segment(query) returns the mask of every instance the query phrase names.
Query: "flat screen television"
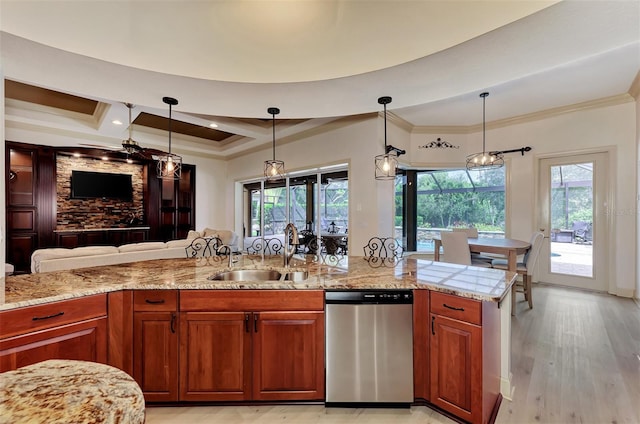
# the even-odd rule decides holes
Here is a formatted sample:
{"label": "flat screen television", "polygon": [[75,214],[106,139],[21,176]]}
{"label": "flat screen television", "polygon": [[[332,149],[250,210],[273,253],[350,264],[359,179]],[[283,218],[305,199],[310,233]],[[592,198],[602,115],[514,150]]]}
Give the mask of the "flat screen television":
{"label": "flat screen television", "polygon": [[72,170],[71,181],[71,198],[78,199],[99,198],[112,199],[132,202],[133,195],[132,176],[127,174],[109,173],[95,172]]}

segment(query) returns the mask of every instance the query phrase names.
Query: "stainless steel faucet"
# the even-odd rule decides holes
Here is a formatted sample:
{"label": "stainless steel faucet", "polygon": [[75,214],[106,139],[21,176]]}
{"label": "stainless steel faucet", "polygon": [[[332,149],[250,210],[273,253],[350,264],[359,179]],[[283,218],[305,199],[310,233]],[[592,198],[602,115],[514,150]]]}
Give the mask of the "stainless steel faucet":
{"label": "stainless steel faucet", "polygon": [[[222,245],[216,249],[216,253],[219,254],[228,254],[229,261],[228,264],[228,268],[232,268],[234,263],[238,261],[238,258],[234,259],[234,253],[229,245]],[[241,255],[241,252],[237,254]]]}
{"label": "stainless steel faucet", "polygon": [[284,267],[289,267],[290,260],[293,256],[296,250],[296,247],[299,243],[298,233],[296,228],[293,223],[288,223],[284,230],[284,254],[283,252],[284,260]]}

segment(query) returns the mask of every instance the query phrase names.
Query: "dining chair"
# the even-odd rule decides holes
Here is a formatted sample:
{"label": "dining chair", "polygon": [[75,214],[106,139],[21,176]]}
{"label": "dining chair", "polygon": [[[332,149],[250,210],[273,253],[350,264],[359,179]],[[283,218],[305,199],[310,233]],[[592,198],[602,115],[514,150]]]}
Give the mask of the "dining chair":
{"label": "dining chair", "polygon": [[473,227],[456,227],[452,228],[453,232],[462,232],[466,233],[468,238],[477,238],[478,236],[478,229]]}
{"label": "dining chair", "polygon": [[[531,310],[533,308],[532,289],[532,280],[533,274],[545,235],[541,232],[534,232],[530,242],[531,246],[524,256],[522,262],[518,261],[516,271],[522,278],[522,284],[516,282],[512,288],[512,315],[515,315],[516,297],[517,292],[523,292],[525,299],[528,303]],[[494,259],[491,266],[494,268],[508,270],[508,264],[506,259]]]}
{"label": "dining chair", "polygon": [[464,265],[470,265],[482,267],[490,267],[491,263],[484,261],[476,261],[472,259],[466,232],[459,231],[441,232],[441,240],[444,253],[441,257],[443,262],[454,263]]}

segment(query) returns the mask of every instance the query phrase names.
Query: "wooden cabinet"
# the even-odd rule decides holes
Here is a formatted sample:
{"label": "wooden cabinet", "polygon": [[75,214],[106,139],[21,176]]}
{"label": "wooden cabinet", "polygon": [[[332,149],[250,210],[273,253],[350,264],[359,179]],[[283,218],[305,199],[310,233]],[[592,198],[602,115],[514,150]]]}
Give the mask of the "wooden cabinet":
{"label": "wooden cabinet", "polygon": [[189,230],[195,229],[195,196],[196,170],[195,165],[182,164],[181,171],[181,176],[179,180],[171,180],[157,178],[157,169],[151,166],[147,168],[146,176],[145,209],[147,213],[147,222],[151,228],[151,240],[168,240],[186,238]]}
{"label": "wooden cabinet", "polygon": [[252,331],[251,314],[240,312],[182,312],[180,318],[180,355],[181,359],[180,382],[180,400],[189,401],[239,401],[251,398],[251,351]]}
{"label": "wooden cabinet", "polygon": [[323,291],[282,291],[278,290],[246,291],[182,291],[180,299],[180,355],[181,359],[180,382],[180,400],[206,401],[259,400],[321,400],[324,396],[324,332]]}
{"label": "wooden cabinet", "polygon": [[149,228],[145,227],[138,227],[134,228],[110,229],[99,229],[71,231],[56,231],[57,247],[72,248],[86,246],[97,246],[101,245],[118,246],[125,244],[142,242],[148,240]]}
{"label": "wooden cabinet", "polygon": [[429,290],[413,290],[413,296],[414,300],[413,307],[413,358],[414,380],[414,397],[418,400],[424,400],[428,401],[430,397],[429,349],[429,335],[430,331],[429,326],[430,313],[429,306]]}
{"label": "wooden cabinet", "polygon": [[430,403],[466,421],[473,423],[487,423],[497,411],[501,398],[499,391],[500,344],[499,335],[499,314],[497,303],[479,301],[431,291],[430,296]]}
{"label": "wooden cabinet", "polygon": [[177,290],[143,290],[134,292],[133,299],[134,314],[133,345],[133,376],[140,386],[147,401],[178,401],[178,373],[179,369],[178,352]]}
{"label": "wooden cabinet", "polygon": [[45,304],[0,312],[0,372],[6,371],[50,359],[67,359],[82,360],[107,363],[107,336],[106,295],[95,295],[83,298]]}
{"label": "wooden cabinet", "polygon": [[31,254],[35,249],[52,244],[52,232],[55,227],[55,197],[56,193],[55,178],[55,160],[52,148],[11,142],[6,142],[5,146],[6,216],[6,261],[14,265],[16,273],[29,272]]}
{"label": "wooden cabinet", "polygon": [[253,400],[318,400],[324,398],[324,312],[303,311],[301,312],[266,312],[254,313],[253,356]]}

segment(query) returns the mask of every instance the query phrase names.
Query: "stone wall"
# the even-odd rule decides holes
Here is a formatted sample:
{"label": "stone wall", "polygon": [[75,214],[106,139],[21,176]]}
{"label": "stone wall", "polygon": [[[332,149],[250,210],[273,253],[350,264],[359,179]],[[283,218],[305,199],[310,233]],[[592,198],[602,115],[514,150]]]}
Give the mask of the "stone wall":
{"label": "stone wall", "polygon": [[[122,162],[106,161],[93,158],[77,157],[58,155],[56,159],[57,205],[57,230],[87,228],[109,228],[123,226],[135,216],[139,219],[143,219],[144,215],[143,195],[143,166],[138,164],[130,164]],[[72,170],[128,174],[132,175],[133,195],[133,201],[129,202],[115,199],[103,199],[99,198],[87,199],[71,199],[71,174]]]}

